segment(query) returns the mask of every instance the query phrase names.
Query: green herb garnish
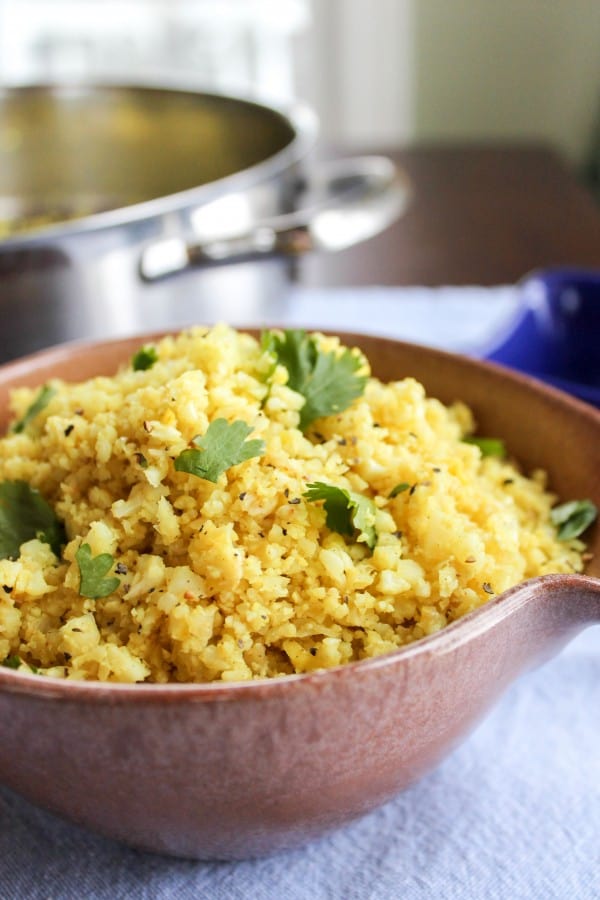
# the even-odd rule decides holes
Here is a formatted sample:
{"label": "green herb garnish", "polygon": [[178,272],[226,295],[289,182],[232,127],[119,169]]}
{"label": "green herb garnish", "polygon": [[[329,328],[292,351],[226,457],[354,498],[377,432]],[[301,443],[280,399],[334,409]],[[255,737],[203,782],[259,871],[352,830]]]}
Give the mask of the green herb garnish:
{"label": "green herb garnish", "polygon": [[4,667],[17,670],[20,667],[21,663],[20,657],[16,655],[12,655],[5,658],[1,665]]}
{"label": "green herb garnish", "polygon": [[304,330],[291,330],[284,331],[283,336],[271,331],[262,334],[262,348],[276,356],[276,361],[288,370],[288,387],[304,396],[305,402],[300,412],[300,427],[304,432],[312,422],[319,418],[341,412],[350,406],[355,399],[363,394],[368,377],[356,373],[364,364],[362,358],[346,348],[341,353],[321,351],[315,338],[308,335]]}
{"label": "green herb garnish", "polygon": [[56,389],[48,385],[44,385],[39,391],[35,399],[28,408],[23,417],[12,426],[13,433],[22,433],[31,422],[47,405],[56,393]]}
{"label": "green herb garnish", "polygon": [[506,450],[504,442],[500,439],[483,437],[468,436],[463,438],[463,442],[478,446],[483,457],[492,456],[502,458],[506,457]]}
{"label": "green herb garnish", "polygon": [[364,496],[351,491],[321,482],[315,482],[307,485],[307,490],[303,496],[310,501],[324,500],[327,527],[340,534],[351,536],[358,530],[358,541],[365,542],[370,549],[374,549],[377,539],[375,527],[376,507],[372,500]]}
{"label": "green herb garnish", "polygon": [[37,490],[24,481],[16,480],[0,482],[0,558],[17,559],[20,553],[20,548],[23,543],[35,538],[49,544],[56,556],[60,556],[61,549],[65,541],[64,527],[50,506]]}
{"label": "green herb garnish", "polygon": [[75,559],[78,565],[80,574],[80,583],[79,592],[81,596],[91,599],[105,598],[120,586],[120,580],[117,576],[105,577],[114,565],[114,557],[109,553],[102,553],[92,558],[91,549],[89,543],[83,543],[76,552]]}
{"label": "green herb garnish", "polygon": [[570,540],[579,536],[594,522],[598,514],[597,507],[590,499],[567,502],[552,509],[550,515],[551,521],[557,528],[557,538],[562,541]]}
{"label": "green herb garnish", "polygon": [[158,353],[155,347],[151,345],[145,345],[136,352],[132,358],[132,367],[134,371],[144,371],[150,369],[158,360]]}
{"label": "green herb garnish", "polygon": [[251,458],[263,455],[265,450],[265,442],[259,439],[248,441],[246,439],[253,429],[245,421],[237,420],[229,424],[225,418],[219,418],[211,422],[205,435],[197,435],[192,442],[197,449],[187,449],[181,452],[175,460],[175,469],[196,476],[214,483],[218,481],[219,476],[229,468],[239,464]]}
{"label": "green herb garnish", "polygon": [[401,493],[409,489],[410,488],[410,484],[406,482],[402,482],[394,486],[394,487],[390,492],[388,496],[389,499],[392,499]]}

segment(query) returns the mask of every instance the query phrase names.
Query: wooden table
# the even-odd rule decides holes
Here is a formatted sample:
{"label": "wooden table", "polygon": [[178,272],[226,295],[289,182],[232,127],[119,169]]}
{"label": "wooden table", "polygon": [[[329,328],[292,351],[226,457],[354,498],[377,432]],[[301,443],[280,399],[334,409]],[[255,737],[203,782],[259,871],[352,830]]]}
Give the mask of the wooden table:
{"label": "wooden table", "polygon": [[513,283],[533,268],[564,264],[600,268],[600,209],[592,197],[578,182],[562,158],[547,145],[417,146],[401,150],[381,150],[403,168],[413,183],[414,199],[404,217],[382,234],[350,250],[331,255],[319,254],[298,262],[297,276],[300,283],[310,285],[357,285],[374,284],[403,285],[478,284],[485,285]]}

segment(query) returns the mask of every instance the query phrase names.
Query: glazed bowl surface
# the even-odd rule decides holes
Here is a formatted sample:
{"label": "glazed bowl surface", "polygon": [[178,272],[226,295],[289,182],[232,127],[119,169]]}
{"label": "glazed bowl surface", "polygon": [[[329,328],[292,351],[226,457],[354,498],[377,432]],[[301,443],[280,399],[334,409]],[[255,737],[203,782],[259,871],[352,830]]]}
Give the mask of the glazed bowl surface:
{"label": "glazed bowl surface", "polygon": [[[597,524],[585,535],[592,555],[585,575],[550,575],[524,582],[438,633],[387,655],[320,672],[237,684],[133,685],[62,681],[0,668],[0,720],[5,724],[0,749],[0,782],[40,805],[106,835],[142,849],[183,857],[232,859],[255,856],[294,846],[355,818],[387,800],[430,770],[473,728],[517,675],[555,653],[582,628],[600,618],[600,531]],[[462,399],[473,408],[480,433],[501,436],[526,472],[542,466],[549,474],[550,486],[563,500],[587,497],[600,506],[600,412],[532,379],[497,366],[406,343],[366,336],[341,335],[343,342],[363,348],[377,377],[387,381],[412,375],[444,403]],[[6,428],[8,392],[17,385],[39,385],[56,375],[71,381],[114,372],[149,336],[102,343],[65,345],[0,367],[0,428]]]}

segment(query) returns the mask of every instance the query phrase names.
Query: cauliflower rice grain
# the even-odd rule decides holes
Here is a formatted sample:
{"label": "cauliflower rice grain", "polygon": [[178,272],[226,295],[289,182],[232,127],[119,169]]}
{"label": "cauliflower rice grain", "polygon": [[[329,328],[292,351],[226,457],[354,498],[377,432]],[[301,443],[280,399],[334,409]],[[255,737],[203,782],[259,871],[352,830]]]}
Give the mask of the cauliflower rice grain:
{"label": "cauliflower rice grain", "polygon": [[[287,386],[288,374],[254,338],[221,325],[209,329],[197,328],[156,343],[157,362],[141,372],[126,364],[114,377],[98,377],[77,385],[52,381],[56,393],[21,433],[10,433],[0,440],[0,480],[23,480],[39,491],[65,526],[67,541],[60,559],[37,537],[22,544],[18,559],[0,559],[0,660],[14,658],[45,675],[74,679],[169,682],[237,681],[315,670],[385,653],[434,632],[534,574],[581,571],[583,544],[578,540],[559,542],[548,514],[555,501],[539,471],[525,478],[509,460],[482,456],[479,448],[461,440],[476,428],[469,409],[459,403],[446,408],[411,378],[386,385],[370,377],[363,395],[341,412],[318,419],[303,433],[297,428],[304,397]],[[251,440],[264,441],[264,452],[227,469],[213,482],[175,469],[175,459],[218,418],[248,423]],[[324,505],[304,498],[308,483],[330,484],[374,501],[375,546],[327,527]],[[107,597],[81,597],[77,552],[86,543],[94,557],[109,553],[115,562],[107,576],[120,583]],[[11,396],[14,418],[22,417],[37,393],[22,387]],[[315,340],[328,352],[340,350],[338,339],[318,335]]]}

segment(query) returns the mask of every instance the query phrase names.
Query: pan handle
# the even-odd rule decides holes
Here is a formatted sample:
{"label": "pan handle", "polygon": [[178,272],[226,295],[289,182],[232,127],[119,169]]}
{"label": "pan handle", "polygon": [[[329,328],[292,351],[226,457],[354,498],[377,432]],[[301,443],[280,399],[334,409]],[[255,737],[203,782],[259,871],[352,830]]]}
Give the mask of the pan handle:
{"label": "pan handle", "polygon": [[[319,163],[311,172],[306,187],[308,197],[317,196],[319,201],[292,212],[261,220],[249,227],[243,216],[235,216],[235,203],[244,204],[243,196],[226,195],[208,207],[200,208],[200,213],[207,212],[204,220],[210,222],[211,212],[216,211],[215,221],[226,220],[222,233],[189,243],[181,237],[168,238],[153,242],[144,248],[139,265],[140,277],[145,281],[154,281],[195,266],[203,266],[262,259],[275,256],[298,256],[312,250],[342,250],[377,234],[402,214],[410,198],[410,187],[407,179],[387,157],[366,156]],[[236,219],[243,221],[242,227],[236,224]]]}

